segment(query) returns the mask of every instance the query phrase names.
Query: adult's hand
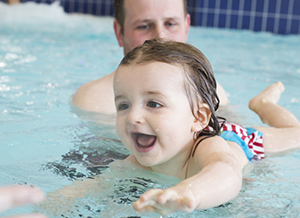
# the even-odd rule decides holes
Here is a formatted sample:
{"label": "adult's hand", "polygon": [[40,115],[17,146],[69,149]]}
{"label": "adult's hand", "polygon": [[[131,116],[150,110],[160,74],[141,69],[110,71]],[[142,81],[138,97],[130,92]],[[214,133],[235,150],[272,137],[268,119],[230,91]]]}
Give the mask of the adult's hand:
{"label": "adult's hand", "polygon": [[[30,204],[39,203],[43,201],[45,197],[43,192],[39,189],[34,187],[23,185],[13,185],[15,186],[10,186],[0,187],[0,213],[5,211],[14,207],[21,206],[28,204]],[[29,214],[27,215],[17,215],[9,218],[47,218],[43,215],[39,214]]]}

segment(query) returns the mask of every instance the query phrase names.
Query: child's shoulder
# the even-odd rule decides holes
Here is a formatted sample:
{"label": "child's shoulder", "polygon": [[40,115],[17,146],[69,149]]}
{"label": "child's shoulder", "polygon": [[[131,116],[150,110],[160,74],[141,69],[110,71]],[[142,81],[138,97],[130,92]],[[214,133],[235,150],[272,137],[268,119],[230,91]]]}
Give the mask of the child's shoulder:
{"label": "child's shoulder", "polygon": [[235,159],[234,160],[238,162],[240,166],[244,166],[248,163],[248,159],[243,151],[237,144],[233,142],[229,142],[223,139],[222,137],[218,136],[212,136],[202,141],[199,145],[195,153],[196,158],[198,158],[200,162],[201,161],[206,160],[204,161],[221,160],[226,161]]}
{"label": "child's shoulder", "polygon": [[212,136],[210,137],[203,137],[197,140],[199,141],[197,142],[201,141],[197,147],[195,152],[195,156],[197,156],[201,158],[205,158],[212,155],[229,154],[230,156],[233,152],[231,147],[222,137],[218,136]]}
{"label": "child's shoulder", "polygon": [[201,147],[206,148],[207,146],[207,150],[209,147],[216,147],[214,146],[221,148],[224,146],[225,147],[229,146],[228,145],[228,143],[221,137],[217,135],[213,136],[204,136],[198,139],[196,143],[201,141],[200,146]]}

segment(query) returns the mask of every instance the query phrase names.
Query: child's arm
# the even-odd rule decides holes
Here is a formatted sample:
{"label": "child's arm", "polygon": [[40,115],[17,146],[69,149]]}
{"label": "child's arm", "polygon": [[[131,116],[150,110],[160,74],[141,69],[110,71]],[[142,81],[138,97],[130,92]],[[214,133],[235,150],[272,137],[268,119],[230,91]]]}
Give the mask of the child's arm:
{"label": "child's arm", "polygon": [[200,143],[196,151],[194,158],[191,158],[189,166],[189,174],[190,178],[184,180],[175,186],[164,190],[158,189],[154,189],[150,190],[140,197],[140,199],[133,204],[134,209],[140,212],[148,211],[151,212],[157,212],[164,215],[180,210],[187,212],[190,212],[196,209],[204,209],[213,207],[225,203],[237,196],[241,188],[242,182],[242,167],[239,163],[236,157],[232,154],[231,149],[227,142],[217,135],[216,137],[209,138]]}

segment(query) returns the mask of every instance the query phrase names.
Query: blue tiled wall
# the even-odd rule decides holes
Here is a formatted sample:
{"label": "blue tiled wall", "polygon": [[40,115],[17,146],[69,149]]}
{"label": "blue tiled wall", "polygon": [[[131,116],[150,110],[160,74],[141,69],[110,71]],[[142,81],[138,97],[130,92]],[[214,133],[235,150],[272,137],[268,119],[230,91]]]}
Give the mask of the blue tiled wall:
{"label": "blue tiled wall", "polygon": [[242,29],[249,29],[255,31],[266,31],[278,34],[300,34],[300,0],[189,0],[188,9],[192,18],[192,25],[227,28]]}
{"label": "blue tiled wall", "polygon": [[75,12],[91,14],[95,15],[108,16],[113,16],[114,14],[113,4],[113,0],[61,0],[61,4],[64,8],[66,12],[70,13]]}
{"label": "blue tiled wall", "polygon": [[[247,29],[255,31],[265,31],[277,34],[300,34],[300,0],[188,0],[188,10],[191,15],[191,21],[194,26],[214,27],[238,29]],[[61,0],[60,2],[66,12],[71,13],[83,13],[106,16],[113,16],[113,0]],[[32,1],[39,3],[45,3],[50,4],[56,0],[21,0],[21,2]],[[0,0],[1,1],[6,2],[9,0]]]}

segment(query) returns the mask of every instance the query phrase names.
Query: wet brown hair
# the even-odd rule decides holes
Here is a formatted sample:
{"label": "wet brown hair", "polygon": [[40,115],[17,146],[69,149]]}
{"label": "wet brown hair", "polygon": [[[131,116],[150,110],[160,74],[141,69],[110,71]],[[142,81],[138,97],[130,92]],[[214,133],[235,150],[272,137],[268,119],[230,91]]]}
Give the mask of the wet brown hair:
{"label": "wet brown hair", "polygon": [[[123,35],[124,30],[124,26],[125,14],[126,14],[124,6],[124,1],[126,0],[114,0],[114,7],[115,17],[118,23],[120,24],[121,28],[121,32]],[[184,14],[186,15],[188,13],[187,10],[187,0],[183,0],[183,4]]]}
{"label": "wet brown hair", "polygon": [[[208,137],[220,134],[220,126],[216,112],[219,106],[219,99],[216,92],[216,88],[217,84],[210,64],[208,60],[202,52],[190,44],[172,41],[168,41],[161,39],[156,39],[152,40],[148,40],[142,45],[135,48],[124,57],[119,66],[123,66],[135,64],[141,64],[154,61],[163,62],[169,64],[182,66],[186,75],[187,81],[185,85],[185,89],[189,100],[191,109],[194,116],[199,119],[198,115],[193,112],[198,110],[202,102],[208,105],[211,112],[211,116],[209,120],[208,127],[195,134],[195,140],[203,136],[208,136]],[[193,155],[198,145],[202,140],[197,143],[192,154]],[[198,106],[197,110],[194,109]]]}

